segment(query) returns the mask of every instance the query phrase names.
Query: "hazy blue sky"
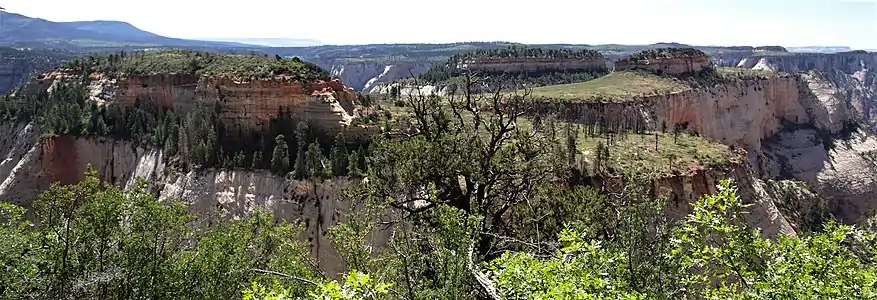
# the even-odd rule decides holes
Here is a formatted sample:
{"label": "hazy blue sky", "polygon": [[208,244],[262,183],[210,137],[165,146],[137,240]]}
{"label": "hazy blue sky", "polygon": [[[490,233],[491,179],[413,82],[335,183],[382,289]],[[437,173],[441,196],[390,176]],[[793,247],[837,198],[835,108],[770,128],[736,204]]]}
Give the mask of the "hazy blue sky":
{"label": "hazy blue sky", "polygon": [[700,45],[844,45],[856,48],[877,48],[877,0],[639,0],[565,0],[542,0],[534,1],[512,0],[449,0],[429,1],[407,0],[326,0],[320,1],[268,0],[225,1],[221,0],[0,0],[0,4],[10,12],[57,21],[88,20],[117,20],[129,22],[142,29],[167,36],[186,38],[227,37],[275,37],[316,39],[331,44],[395,43],[401,42],[510,41],[528,43],[613,43],[636,44],[672,41]]}

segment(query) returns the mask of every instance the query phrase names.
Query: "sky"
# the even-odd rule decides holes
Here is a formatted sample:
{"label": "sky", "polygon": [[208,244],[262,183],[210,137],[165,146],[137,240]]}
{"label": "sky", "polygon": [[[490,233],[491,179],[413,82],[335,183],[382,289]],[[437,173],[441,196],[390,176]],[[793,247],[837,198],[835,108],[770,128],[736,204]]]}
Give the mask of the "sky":
{"label": "sky", "polygon": [[429,1],[407,0],[333,0],[325,1],[269,0],[228,1],[210,0],[157,0],[141,1],[107,0],[0,0],[0,5],[9,12],[56,21],[116,20],[128,22],[141,29],[162,35],[180,38],[292,38],[315,39],[327,44],[428,43],[475,41],[507,41],[524,43],[645,44],[660,42],[676,42],[697,45],[717,45],[848,46],[854,49],[877,49],[877,0],[565,0],[451,0]]}

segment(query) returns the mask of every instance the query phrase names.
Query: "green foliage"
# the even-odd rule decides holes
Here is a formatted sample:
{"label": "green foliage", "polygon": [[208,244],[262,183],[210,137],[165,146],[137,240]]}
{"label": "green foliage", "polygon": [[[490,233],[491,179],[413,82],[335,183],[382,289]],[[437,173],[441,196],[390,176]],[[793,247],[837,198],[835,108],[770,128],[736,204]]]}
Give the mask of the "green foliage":
{"label": "green foliage", "polygon": [[383,299],[389,292],[391,285],[382,282],[369,275],[354,270],[348,273],[343,284],[334,281],[330,281],[319,286],[316,291],[309,293],[310,297],[314,299],[327,300],[362,300]]}
{"label": "green foliage", "polygon": [[565,243],[564,247],[556,253],[556,258],[544,262],[529,253],[515,254],[507,252],[501,257],[491,262],[488,267],[494,275],[493,278],[502,294],[503,299],[647,299],[642,295],[629,289],[629,283],[624,280],[622,274],[627,263],[625,254],[605,248],[600,241],[585,242],[575,231],[566,230],[561,234],[560,241]]}
{"label": "green foliage", "polygon": [[[354,270],[345,275],[345,280],[343,284],[333,280],[317,284],[315,290],[308,293],[307,299],[322,300],[371,300],[384,299],[389,293],[390,284],[383,283],[369,275]],[[284,287],[278,284],[268,288],[257,282],[253,282],[251,286],[243,291],[243,300],[276,300],[293,299],[297,298],[293,290]]]}
{"label": "green foliage", "polygon": [[[871,299],[877,294],[876,235],[828,221],[823,231],[798,237],[783,236],[776,240],[768,240],[746,225],[742,213],[746,206],[737,195],[736,188],[728,181],[722,181],[715,195],[706,195],[694,204],[694,209],[671,234],[661,239],[670,244],[664,248],[651,248],[654,252],[637,254],[631,251],[649,245],[644,244],[619,247],[615,239],[592,236],[587,227],[578,229],[571,224],[558,236],[563,247],[546,259],[527,252],[507,252],[500,257],[485,264],[504,299],[783,299]],[[635,259],[643,254],[652,255],[659,264],[643,268]],[[641,212],[625,212],[625,215],[642,216]],[[631,278],[648,279],[637,284]]]}
{"label": "green foliage", "polygon": [[278,174],[285,174],[289,167],[289,150],[285,140],[285,138],[282,134],[275,137],[275,146],[273,152],[271,163],[271,167],[272,171]]}
{"label": "green foliage", "polygon": [[217,76],[250,79],[265,79],[308,82],[319,80],[329,80],[328,72],[311,63],[304,62],[300,60],[280,59],[263,55],[216,54],[184,50],[168,50],[162,51],[123,52],[106,55],[91,55],[78,59],[69,61],[64,64],[63,68],[71,69],[81,74],[88,74],[95,72],[124,75],[135,75],[176,74],[199,76]]}
{"label": "green foliage", "polygon": [[[83,182],[70,186],[54,185],[37,197],[33,204],[37,226],[32,227],[22,219],[23,209],[7,204],[0,205],[0,240],[5,244],[0,253],[0,297],[7,299],[127,299],[143,298],[162,299],[227,299],[238,296],[248,282],[271,283],[275,278],[255,273],[250,269],[272,269],[307,278],[315,277],[307,261],[307,249],[295,241],[300,229],[288,223],[275,221],[267,215],[258,213],[238,221],[221,221],[208,228],[197,229],[192,226],[194,218],[186,212],[187,207],[178,201],[161,203],[144,190],[145,182],[140,182],[127,192],[98,181],[95,170],[90,169]],[[291,293],[304,296],[308,289],[298,288]]]}
{"label": "green foliage", "polygon": [[339,133],[336,135],[333,147],[332,148],[330,156],[330,160],[333,174],[336,175],[347,174],[349,160],[347,152],[347,143],[343,135]]}

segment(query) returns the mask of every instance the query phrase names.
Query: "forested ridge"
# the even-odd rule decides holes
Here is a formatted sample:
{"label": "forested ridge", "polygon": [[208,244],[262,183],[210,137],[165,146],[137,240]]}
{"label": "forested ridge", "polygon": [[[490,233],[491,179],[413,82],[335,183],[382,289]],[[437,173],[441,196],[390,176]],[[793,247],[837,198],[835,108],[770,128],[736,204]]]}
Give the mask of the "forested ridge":
{"label": "forested ridge", "polygon": [[91,55],[65,62],[62,67],[73,71],[78,74],[90,74],[94,72],[115,75],[144,75],[167,74],[181,74],[203,76],[214,76],[249,79],[263,79],[297,81],[306,83],[318,80],[329,80],[329,73],[312,63],[302,61],[297,58],[285,59],[278,56],[229,54],[218,54],[207,52],[183,50],[163,50],[161,51],[146,51],[122,52],[103,55]]}
{"label": "forested ridge", "polygon": [[[316,267],[296,235],[303,229],[295,222],[280,221],[266,212],[235,219],[219,217],[209,223],[190,213],[184,201],[159,202],[141,182],[128,191],[101,182],[92,169],[79,185],[54,185],[31,202],[29,209],[0,203],[0,298],[11,299],[436,299],[872,299],[877,297],[877,236],[868,228],[840,225],[827,210],[814,211],[812,231],[769,240],[743,219],[755,199],[743,199],[733,181],[721,181],[715,194],[701,197],[686,216],[672,219],[668,213],[670,196],[653,191],[655,180],[662,178],[665,163],[634,165],[646,160],[611,155],[622,147],[649,146],[636,156],[676,149],[672,156],[706,146],[681,143],[692,134],[673,124],[654,129],[636,119],[588,117],[582,126],[572,127],[560,110],[540,108],[529,92],[502,93],[500,82],[491,82],[494,93],[473,93],[467,88],[451,96],[413,95],[393,99],[407,114],[384,127],[394,134],[378,135],[361,147],[338,136],[328,136],[280,108],[267,132],[248,131],[242,126],[220,122],[215,106],[182,113],[141,103],[117,112],[88,102],[81,84],[61,87],[52,93],[6,96],[0,102],[0,115],[4,122],[36,122],[46,135],[105,136],[164,150],[175,168],[262,168],[316,182],[349,174],[359,179],[344,192],[319,201],[347,202],[352,209],[326,233],[346,266],[344,274],[325,274]],[[373,245],[368,237],[376,231],[391,231],[387,245]],[[467,73],[465,84],[502,78],[474,78]],[[597,186],[589,177],[612,178]],[[581,151],[586,143],[597,144],[595,151]]]}

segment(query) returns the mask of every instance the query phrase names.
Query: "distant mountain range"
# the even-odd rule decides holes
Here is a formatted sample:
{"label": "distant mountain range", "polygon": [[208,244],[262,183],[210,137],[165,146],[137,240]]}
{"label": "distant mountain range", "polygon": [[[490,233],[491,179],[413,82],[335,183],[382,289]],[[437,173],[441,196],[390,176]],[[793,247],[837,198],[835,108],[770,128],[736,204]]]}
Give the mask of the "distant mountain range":
{"label": "distant mountain range", "polygon": [[224,42],[191,40],[166,37],[142,30],[128,23],[115,21],[54,22],[37,18],[33,18],[18,14],[0,11],[0,45],[22,45],[26,46],[45,45],[55,47],[99,47],[136,46],[148,47],[153,46],[186,47],[259,47],[255,45],[233,42]]}

